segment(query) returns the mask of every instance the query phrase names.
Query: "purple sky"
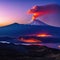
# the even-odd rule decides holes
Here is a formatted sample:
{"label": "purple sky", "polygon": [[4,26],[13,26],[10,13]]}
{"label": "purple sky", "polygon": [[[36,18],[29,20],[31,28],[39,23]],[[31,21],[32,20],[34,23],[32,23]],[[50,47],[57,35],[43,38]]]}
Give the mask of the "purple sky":
{"label": "purple sky", "polygon": [[[31,19],[32,15],[28,15],[27,12],[29,9],[35,5],[43,5],[51,3],[55,3],[60,4],[59,1],[60,3],[60,1],[56,0],[0,0],[0,24],[1,26],[4,22],[5,26],[6,24],[10,24],[16,22],[20,23],[21,24],[26,24],[31,22]],[[50,24],[51,24],[51,23],[50,22]]]}

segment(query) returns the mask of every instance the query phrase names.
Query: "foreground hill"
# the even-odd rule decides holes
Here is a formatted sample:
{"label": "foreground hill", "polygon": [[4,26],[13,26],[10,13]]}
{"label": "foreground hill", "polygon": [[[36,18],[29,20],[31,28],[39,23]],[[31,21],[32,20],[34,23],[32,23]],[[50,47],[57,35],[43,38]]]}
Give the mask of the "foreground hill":
{"label": "foreground hill", "polygon": [[[8,44],[4,44],[0,43],[0,59],[3,60],[30,60],[28,59],[33,60],[46,60],[44,59],[49,60],[60,60],[60,50],[48,48],[44,46],[40,46],[32,45],[28,46],[24,45],[20,45]],[[23,50],[23,48],[24,48],[24,49]],[[18,49],[19,49],[19,50],[18,51]]]}

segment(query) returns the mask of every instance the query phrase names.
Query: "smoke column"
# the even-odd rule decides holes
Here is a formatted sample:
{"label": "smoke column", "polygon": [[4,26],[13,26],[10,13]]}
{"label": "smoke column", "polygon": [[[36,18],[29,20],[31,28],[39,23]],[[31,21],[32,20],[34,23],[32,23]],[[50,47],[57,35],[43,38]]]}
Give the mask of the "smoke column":
{"label": "smoke column", "polygon": [[38,17],[42,16],[46,14],[56,13],[60,13],[60,5],[54,4],[48,4],[50,5],[39,6],[35,6],[28,11],[28,14],[33,14],[32,19],[33,20],[34,20]]}

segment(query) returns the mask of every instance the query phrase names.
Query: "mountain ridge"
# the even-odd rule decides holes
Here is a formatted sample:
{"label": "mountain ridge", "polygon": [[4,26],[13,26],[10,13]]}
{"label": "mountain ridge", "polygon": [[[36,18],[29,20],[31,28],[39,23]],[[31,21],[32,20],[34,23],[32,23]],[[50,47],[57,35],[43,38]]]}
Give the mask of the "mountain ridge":
{"label": "mountain ridge", "polygon": [[55,35],[60,36],[60,28],[59,27],[55,27],[47,25],[36,25],[24,24],[13,23],[13,24],[1,27],[0,28],[0,36],[4,36],[2,35],[6,36],[4,35],[11,36],[16,36],[14,37],[20,36],[29,35],[41,33],[45,32],[46,33],[47,32],[52,35],[53,35],[57,36]]}

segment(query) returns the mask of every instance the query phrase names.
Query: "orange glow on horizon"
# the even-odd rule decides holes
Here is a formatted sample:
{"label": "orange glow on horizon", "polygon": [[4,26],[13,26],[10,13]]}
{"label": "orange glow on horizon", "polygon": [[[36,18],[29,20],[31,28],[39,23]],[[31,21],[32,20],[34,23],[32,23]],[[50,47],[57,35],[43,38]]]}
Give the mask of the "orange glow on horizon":
{"label": "orange glow on horizon", "polygon": [[9,25],[13,23],[12,18],[9,18],[5,16],[1,16],[0,19],[0,27],[3,26]]}
{"label": "orange glow on horizon", "polygon": [[10,24],[11,23],[7,22],[2,21],[4,22],[0,21],[0,26],[5,26]]}

